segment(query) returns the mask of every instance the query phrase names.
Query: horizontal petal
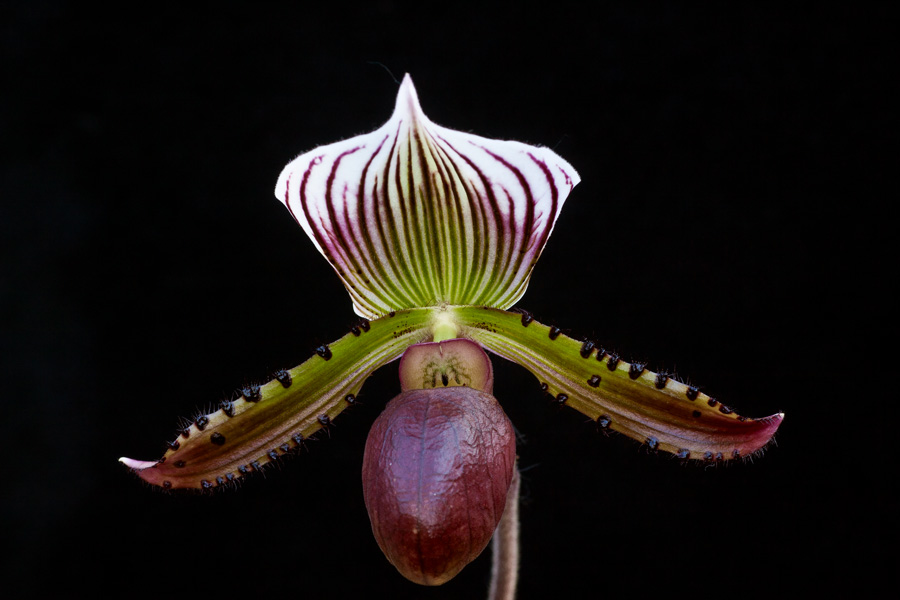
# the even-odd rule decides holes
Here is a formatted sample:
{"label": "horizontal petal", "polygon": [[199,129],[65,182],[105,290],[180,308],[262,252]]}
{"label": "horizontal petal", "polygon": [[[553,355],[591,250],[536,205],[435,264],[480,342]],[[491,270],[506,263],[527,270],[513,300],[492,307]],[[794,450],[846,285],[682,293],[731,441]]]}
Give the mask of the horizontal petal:
{"label": "horizontal petal", "polygon": [[241,398],[223,404],[219,410],[200,417],[176,438],[160,461],[141,461],[122,457],[121,461],[147,482],[170,489],[185,488],[207,488],[226,484],[254,471],[283,455],[294,451],[304,439],[328,425],[343,409],[354,401],[367,377],[377,368],[399,357],[410,344],[423,341],[427,334],[432,312],[421,309],[395,313],[353,328],[351,332],[331,345],[317,348],[317,354],[296,368],[283,371],[265,385],[245,389]]}
{"label": "horizontal petal", "polygon": [[462,335],[479,342],[487,349],[530,370],[553,397],[596,421],[600,427],[617,431],[653,447],[687,458],[706,460],[727,460],[747,456],[762,449],[771,439],[785,416],[780,413],[762,418],[746,418],[693,387],[621,360],[586,342],[577,341],[562,334],[558,328],[543,325],[523,314],[478,307],[452,307],[453,319],[463,328]]}
{"label": "horizontal petal", "polygon": [[511,141],[492,140],[435,125],[423,113],[411,80],[407,74],[400,87],[394,112],[388,123],[374,132],[314,149],[290,162],[280,175],[275,192],[338,273],[351,296],[357,313],[369,319],[395,309],[446,304],[474,304],[508,308],[523,295],[534,265],[546,243],[566,197],[580,179],[574,168],[551,150]]}

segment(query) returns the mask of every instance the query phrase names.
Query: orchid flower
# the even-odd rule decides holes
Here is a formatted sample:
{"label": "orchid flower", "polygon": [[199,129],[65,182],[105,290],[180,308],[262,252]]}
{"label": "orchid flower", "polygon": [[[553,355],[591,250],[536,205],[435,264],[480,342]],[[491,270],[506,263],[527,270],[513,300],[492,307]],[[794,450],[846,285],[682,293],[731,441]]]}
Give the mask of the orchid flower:
{"label": "orchid flower", "polygon": [[[424,115],[409,75],[401,83],[393,116],[377,131],[314,149],[290,162],[279,177],[274,193],[338,273],[361,320],[345,336],[316,350],[316,355],[294,369],[278,371],[266,385],[250,386],[180,431],[159,461],[120,460],[147,482],[167,489],[224,487],[293,452],[355,402],[364,382],[377,369],[399,358],[401,391],[371,428],[363,463],[363,489],[376,539],[390,561],[409,579],[428,585],[444,583],[481,552],[500,524],[498,538],[514,539],[517,480],[513,429],[493,395],[492,365],[485,350],[525,367],[554,400],[586,415],[603,430],[612,430],[683,459],[717,462],[745,458],[763,449],[781,424],[783,413],[757,419],[744,417],[694,387],[625,360],[590,341],[571,339],[558,328],[541,324],[528,313],[508,310],[521,298],[568,195],[580,180],[573,166],[547,148],[485,138],[437,126]],[[515,547],[495,549],[495,561],[514,560]],[[516,584],[514,575],[504,584],[509,598]]]}

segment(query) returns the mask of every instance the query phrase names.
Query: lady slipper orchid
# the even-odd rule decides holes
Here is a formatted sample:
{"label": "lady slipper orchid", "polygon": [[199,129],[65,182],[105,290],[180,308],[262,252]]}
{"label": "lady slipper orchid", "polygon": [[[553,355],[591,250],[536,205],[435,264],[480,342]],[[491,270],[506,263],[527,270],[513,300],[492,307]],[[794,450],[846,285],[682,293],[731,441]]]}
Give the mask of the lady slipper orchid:
{"label": "lady slipper orchid", "polygon": [[[369,374],[399,357],[401,393],[388,404],[369,434],[363,464],[363,490],[375,537],[388,559],[405,577],[428,586],[446,582],[482,551],[499,525],[499,541],[515,539],[517,483],[513,429],[493,395],[493,370],[485,349],[528,369],[552,398],[592,418],[602,430],[612,430],[683,459],[726,462],[759,452],[777,431],[784,414],[757,419],[744,417],[695,388],[622,359],[589,341],[571,339],[558,328],[540,324],[527,313],[508,310],[520,299],[566,199],[580,178],[572,166],[549,149],[462,133],[433,124],[422,111],[410,77],[403,78],[392,118],[377,131],[314,149],[287,164],[274,191],[341,278],[361,319],[345,337],[316,349],[316,355],[294,369],[278,371],[266,385],[252,386],[179,432],[159,461],[120,460],[147,482],[167,489],[223,487],[292,452],[354,402]],[[511,598],[515,585],[514,566],[494,578],[494,594]],[[494,555],[509,563],[516,552],[508,544]]]}

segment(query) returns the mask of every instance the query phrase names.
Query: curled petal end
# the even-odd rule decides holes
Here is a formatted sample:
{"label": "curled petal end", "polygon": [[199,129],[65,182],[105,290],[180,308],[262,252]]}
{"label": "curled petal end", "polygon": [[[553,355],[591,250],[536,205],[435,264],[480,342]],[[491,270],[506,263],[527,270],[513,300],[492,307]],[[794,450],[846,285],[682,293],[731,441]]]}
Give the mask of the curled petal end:
{"label": "curled petal end", "polygon": [[167,472],[172,471],[172,468],[166,468],[166,464],[159,461],[147,461],[137,460],[125,457],[121,457],[119,461],[128,467],[142,480],[149,484],[167,488],[171,488],[171,482],[167,486],[164,482],[169,481],[170,477],[167,477]]}
{"label": "curled petal end", "polygon": [[126,457],[121,457],[117,460],[125,465],[130,468],[136,471],[140,471],[149,468],[153,467],[159,463],[156,461],[145,461],[137,460]]}
{"label": "curled petal end", "polygon": [[760,445],[752,451],[759,451],[764,449],[771,442],[784,419],[785,413],[780,412],[769,416],[757,419],[756,420],[761,426],[758,431],[757,443]]}

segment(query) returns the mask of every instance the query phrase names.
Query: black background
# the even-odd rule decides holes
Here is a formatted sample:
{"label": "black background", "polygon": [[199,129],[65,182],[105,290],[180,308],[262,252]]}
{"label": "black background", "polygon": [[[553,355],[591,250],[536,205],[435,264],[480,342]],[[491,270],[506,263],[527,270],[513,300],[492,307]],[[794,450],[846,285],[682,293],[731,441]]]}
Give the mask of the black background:
{"label": "black background", "polygon": [[354,324],[350,303],[337,278],[271,192],[283,164],[312,147],[375,129],[389,117],[402,73],[412,73],[425,112],[439,125],[552,147],[577,168],[583,180],[570,197],[520,306],[547,322],[679,375],[752,417],[787,412],[777,445],[751,464],[710,467],[686,465],[620,437],[603,437],[582,416],[550,405],[529,373],[496,359],[496,393],[522,436],[522,598],[679,594],[706,596],[861,590],[896,568],[897,502],[888,485],[893,478],[894,365],[885,349],[894,320],[881,317],[897,267],[887,249],[896,171],[895,105],[885,95],[896,74],[887,42],[894,23],[886,10],[807,11],[749,5],[568,8],[565,2],[434,8],[383,1],[360,8],[215,2],[201,9],[134,7],[92,12],[67,2],[2,5],[0,115],[0,346],[4,387],[0,428],[2,451],[3,589],[74,597],[111,593],[118,597],[263,594],[298,597],[478,598],[485,592],[490,560],[485,554],[448,585],[430,590],[405,582],[382,557],[370,533],[358,479],[366,431],[398,386],[393,365],[376,373],[351,411],[301,456],[227,494],[165,494],[146,487],[115,461],[120,456],[157,458],[179,422],[282,367],[292,367]]}

